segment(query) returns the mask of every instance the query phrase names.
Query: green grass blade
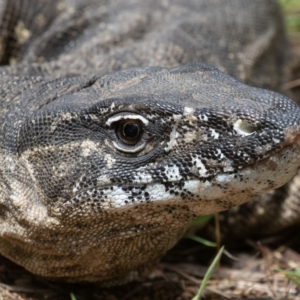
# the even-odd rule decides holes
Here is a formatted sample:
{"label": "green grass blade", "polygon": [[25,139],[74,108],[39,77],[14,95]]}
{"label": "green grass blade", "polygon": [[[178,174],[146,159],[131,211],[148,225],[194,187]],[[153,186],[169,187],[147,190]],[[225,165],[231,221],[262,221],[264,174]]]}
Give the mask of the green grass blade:
{"label": "green grass blade", "polygon": [[275,268],[276,271],[284,273],[285,276],[291,281],[298,286],[300,286],[300,267],[297,268],[293,271],[289,271],[279,268]]}
{"label": "green grass blade", "polygon": [[74,294],[72,292],[70,295],[71,300],[77,300]]}
{"label": "green grass blade", "polygon": [[196,295],[191,299],[193,300],[200,300],[202,294],[207,284],[220,259],[224,249],[224,245],[219,251],[218,253],[209,267],[202,281],[198,291]]}
{"label": "green grass blade", "polygon": [[206,246],[211,247],[215,247],[218,245],[215,243],[210,241],[198,236],[194,235],[190,235],[185,237],[200,243]]}

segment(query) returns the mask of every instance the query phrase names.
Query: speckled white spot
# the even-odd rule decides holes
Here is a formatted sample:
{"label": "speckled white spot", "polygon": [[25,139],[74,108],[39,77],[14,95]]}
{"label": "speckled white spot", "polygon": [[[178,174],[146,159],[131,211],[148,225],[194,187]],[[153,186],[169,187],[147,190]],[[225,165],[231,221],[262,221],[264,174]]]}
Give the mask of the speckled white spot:
{"label": "speckled white spot", "polygon": [[219,137],[219,133],[217,132],[212,128],[208,129],[211,131],[211,134],[214,139],[218,139]]}
{"label": "speckled white spot", "polygon": [[90,155],[92,151],[97,151],[98,153],[100,149],[96,143],[90,140],[86,140],[82,142],[80,146],[81,146],[82,151],[81,152],[82,156],[86,157]]}
{"label": "speckled white spot", "polygon": [[165,174],[168,178],[168,181],[171,182],[175,180],[175,178],[177,182],[178,180],[182,179],[182,176],[180,174],[179,169],[176,165],[174,165],[170,167],[168,166],[165,167]]}
{"label": "speckled white spot", "polygon": [[197,156],[195,157],[193,157],[192,160],[193,165],[197,168],[199,176],[202,177],[206,177],[208,176],[206,167],[204,165],[201,161],[201,159]]}
{"label": "speckled white spot", "polygon": [[184,142],[187,143],[194,142],[192,141],[196,139],[196,133],[193,129],[192,131],[188,131],[185,133],[183,139],[184,137]]}
{"label": "speckled white spot", "polygon": [[134,176],[134,181],[132,181],[137,183],[142,182],[146,182],[144,183],[151,182],[153,180],[152,176],[150,174],[146,173],[143,171],[137,171],[135,175]]}
{"label": "speckled white spot", "polygon": [[[166,191],[165,185],[159,184],[148,185],[145,191],[149,193],[151,202],[152,201],[157,201],[160,199],[167,199],[171,198],[171,197],[170,193]],[[173,199],[174,197],[174,196],[172,197]]]}
{"label": "speckled white spot", "polygon": [[116,161],[112,156],[111,154],[105,154],[104,157],[104,161],[106,165],[107,168],[111,168],[115,162]]}
{"label": "speckled white spot", "polygon": [[225,157],[221,151],[220,149],[216,149],[216,156],[220,158],[218,159],[222,159],[225,158]]}
{"label": "speckled white spot", "polygon": [[234,179],[234,174],[220,173],[222,174],[217,174],[215,178],[215,181],[220,184],[222,184],[230,182]]}
{"label": "speckled white spot", "polygon": [[111,182],[109,177],[105,174],[102,175],[97,178],[97,180],[99,183],[100,184],[110,183]]}
{"label": "speckled white spot", "polygon": [[195,110],[194,108],[186,107],[184,107],[184,110],[183,115],[185,116],[189,115],[194,114]]}
{"label": "speckled white spot", "polygon": [[177,146],[177,139],[179,135],[177,131],[179,122],[180,121],[182,116],[180,115],[175,115],[174,113],[173,118],[175,123],[170,134],[170,140],[167,144],[167,145],[168,146],[163,149],[168,152],[169,151],[173,149],[173,148]]}

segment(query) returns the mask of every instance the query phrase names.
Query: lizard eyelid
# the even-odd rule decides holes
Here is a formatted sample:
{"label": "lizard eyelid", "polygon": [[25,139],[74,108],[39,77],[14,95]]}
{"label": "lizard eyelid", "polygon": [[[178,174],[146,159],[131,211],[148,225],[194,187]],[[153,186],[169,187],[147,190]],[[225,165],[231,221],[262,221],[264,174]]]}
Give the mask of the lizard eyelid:
{"label": "lizard eyelid", "polygon": [[132,113],[124,113],[124,112],[112,116],[106,121],[106,125],[110,126],[114,123],[121,120],[140,120],[145,126],[149,124],[149,122],[147,119],[140,115]]}

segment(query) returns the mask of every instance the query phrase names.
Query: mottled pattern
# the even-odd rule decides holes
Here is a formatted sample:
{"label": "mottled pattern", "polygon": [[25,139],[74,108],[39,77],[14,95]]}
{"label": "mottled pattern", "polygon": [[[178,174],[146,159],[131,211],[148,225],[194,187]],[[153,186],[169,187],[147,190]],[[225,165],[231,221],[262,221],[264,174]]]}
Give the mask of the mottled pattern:
{"label": "mottled pattern", "polygon": [[243,1],[239,0],[215,1],[51,1],[17,1],[0,1],[1,28],[0,35],[0,60],[4,66],[0,68],[1,101],[0,108],[0,253],[34,273],[52,278],[89,281],[100,280],[107,284],[119,283],[138,278],[169,249],[176,243],[194,218],[227,209],[284,184],[297,172],[299,165],[300,110],[290,99],[277,93],[246,85],[202,62],[209,63],[249,84],[277,90],[281,80],[284,55],[283,48],[284,35],[276,1]]}

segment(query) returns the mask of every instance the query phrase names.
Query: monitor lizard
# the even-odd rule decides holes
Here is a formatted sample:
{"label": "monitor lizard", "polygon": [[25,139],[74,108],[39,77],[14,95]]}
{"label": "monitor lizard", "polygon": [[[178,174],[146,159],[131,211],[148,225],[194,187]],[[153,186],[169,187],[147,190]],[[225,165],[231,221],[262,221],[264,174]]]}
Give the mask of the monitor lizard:
{"label": "monitor lizard", "polygon": [[275,1],[218,0],[184,1],[102,1],[60,0],[50,1],[1,0],[0,5],[1,26],[0,37],[0,76],[1,90],[0,113],[0,253],[34,273],[45,277],[71,281],[100,281],[104,284],[118,284],[139,278],[149,266],[154,263],[179,240],[193,218],[230,208],[284,184],[294,176],[299,168],[300,111],[297,105],[284,95],[263,88],[278,90],[283,77],[285,37],[279,10]]}

